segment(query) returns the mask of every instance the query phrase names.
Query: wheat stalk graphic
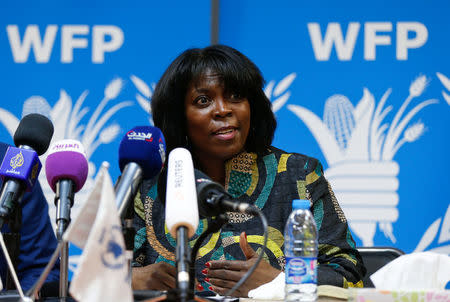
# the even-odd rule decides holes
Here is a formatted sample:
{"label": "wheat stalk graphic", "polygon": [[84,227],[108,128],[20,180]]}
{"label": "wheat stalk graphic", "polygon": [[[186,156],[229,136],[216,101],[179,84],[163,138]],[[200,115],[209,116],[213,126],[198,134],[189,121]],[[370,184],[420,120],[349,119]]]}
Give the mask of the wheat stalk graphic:
{"label": "wheat stalk graphic", "polygon": [[[437,253],[450,254],[450,244],[445,245],[443,244],[450,241],[450,205],[449,205],[444,216],[437,219],[428,227],[415,249],[414,252],[420,252],[426,250],[435,239],[437,236],[438,238],[437,242],[438,246],[430,250]],[[440,229],[440,234],[438,235]]]}
{"label": "wheat stalk graphic", "polygon": [[422,102],[417,105],[411,110],[402,118],[402,116],[407,107],[414,97],[418,97],[422,94],[428,84],[429,80],[423,75],[416,78],[411,84],[409,90],[409,95],[395,115],[387,133],[384,144],[382,156],[382,160],[391,160],[395,154],[398,150],[400,146],[397,149],[396,145],[398,143],[399,137],[404,129],[416,113],[420,111],[423,108],[438,101],[434,99],[427,100]]}
{"label": "wheat stalk graphic", "polygon": [[[83,91],[76,101],[72,109],[72,100],[65,90],[61,89],[59,98],[53,108],[47,103],[46,99],[40,96],[31,96],[24,102],[23,109],[23,116],[31,113],[40,113],[49,117],[53,122],[55,131],[52,138],[52,142],[64,139],[75,139],[81,141],[86,150],[88,160],[100,144],[106,144],[111,142],[116,138],[120,131],[120,126],[115,123],[105,128],[104,127],[110,118],[121,109],[132,105],[132,101],[119,102],[104,112],[103,111],[108,103],[119,95],[123,87],[123,79],[117,78],[108,83],[104,91],[104,97],[96,108],[94,112],[90,117],[86,126],[80,122],[89,111],[89,107],[82,107],[85,100],[89,92],[88,90]],[[0,120],[7,129],[12,137],[20,120],[7,110],[0,108]]]}
{"label": "wheat stalk graphic", "polygon": [[149,114],[149,124],[154,125],[152,117],[151,106],[151,99],[156,83],[152,83],[150,88],[143,80],[138,77],[134,75],[131,75],[130,78],[137,89],[138,91],[135,96],[138,103],[145,112]]}
{"label": "wheat stalk graphic", "polygon": [[271,102],[272,104],[272,110],[274,113],[281,109],[291,96],[290,90],[289,92],[288,89],[296,77],[296,73],[291,73],[285,77],[276,85],[274,80],[272,80],[265,86],[264,92]]}
{"label": "wheat stalk graphic", "polygon": [[[120,132],[120,127],[116,122],[106,126],[106,124],[113,115],[123,108],[134,104],[129,101],[120,102],[105,110],[110,101],[117,98],[123,87],[123,80],[117,77],[107,84],[104,90],[104,96],[88,120],[87,126],[82,123],[82,119],[86,117],[89,111],[89,107],[84,107],[83,104],[88,95],[88,90],[83,91],[76,101],[72,109],[72,100],[69,94],[63,89],[60,90],[60,96],[58,100],[52,108],[42,96],[31,96],[23,104],[23,116],[32,113],[40,113],[49,117],[52,121],[54,125],[54,133],[52,138],[52,142],[64,139],[75,139],[81,141],[86,151],[86,155],[88,160],[101,144],[107,144],[112,142]],[[20,120],[7,110],[0,108],[0,122],[4,124],[11,136],[13,136]],[[76,194],[79,199],[90,190],[95,172],[95,165],[89,161],[89,176],[82,190]],[[45,178],[45,171],[42,171],[39,176],[40,182],[48,201],[52,200],[54,195]],[[77,203],[72,210],[74,215],[81,204]],[[47,155],[46,153],[40,157],[41,162],[45,162]],[[49,211],[51,212],[54,208],[53,202],[49,202]]]}
{"label": "wheat stalk graphic", "polygon": [[398,196],[396,192],[398,185],[397,175],[399,170],[398,165],[393,159],[398,150],[407,143],[411,143],[419,139],[424,133],[426,129],[423,122],[410,123],[413,117],[426,106],[437,103],[436,99],[429,99],[416,104],[411,110],[407,111],[408,107],[414,99],[422,96],[430,80],[423,74],[413,80],[409,88],[409,94],[394,116],[391,123],[383,122],[393,108],[391,105],[384,107],[391,93],[391,89],[386,90],[376,107],[373,94],[366,88],[363,89],[363,96],[355,108],[344,95],[334,95],[328,98],[325,103],[323,120],[306,108],[296,105],[288,105],[288,109],[303,121],[312,133],[322,151],[329,166],[325,173],[332,184],[348,217],[355,232],[362,237],[364,245],[372,245],[376,220],[384,233],[391,241],[395,242],[392,224],[398,217],[398,212],[395,207],[398,202]]}
{"label": "wheat stalk graphic", "polygon": [[[428,82],[426,76],[420,76],[410,85],[410,93],[397,112],[391,124],[386,123],[382,124],[383,120],[393,108],[392,106],[383,108],[391,92],[391,88],[386,91],[374,111],[374,98],[368,89],[364,88],[362,98],[355,109],[346,97],[339,95],[335,95],[329,98],[325,104],[324,117],[324,122],[312,112],[304,107],[296,105],[288,105],[288,109],[298,116],[307,126],[311,131],[330,165],[346,160],[352,160],[356,158],[376,161],[383,160],[391,160],[402,145],[407,142],[412,142],[419,138],[425,129],[423,123],[417,123],[415,128],[409,130],[406,138],[400,140],[400,136],[413,117],[426,106],[438,103],[437,99],[429,99],[418,104],[405,115],[403,115],[409,103],[416,97],[422,94]],[[411,134],[414,129],[416,139],[412,139]],[[422,129],[419,134],[418,128]]]}
{"label": "wheat stalk graphic", "polygon": [[99,139],[95,141],[100,131],[105,124],[116,112],[125,107],[132,105],[132,102],[120,102],[109,109],[98,119],[100,114],[106,106],[108,102],[116,98],[122,89],[123,83],[122,79],[116,78],[107,85],[104,91],[104,97],[89,120],[85,130],[81,141],[84,146],[87,146],[86,154],[89,159],[93,152],[102,142],[111,142],[120,131],[120,127],[118,125],[114,125],[104,130],[108,133],[101,135]]}
{"label": "wheat stalk graphic", "polygon": [[436,74],[440,81],[442,83],[446,90],[446,91],[445,90],[442,91],[442,95],[446,101],[449,106],[450,104],[450,95],[446,92],[447,91],[450,91],[450,79],[445,76],[444,74],[437,72]]}

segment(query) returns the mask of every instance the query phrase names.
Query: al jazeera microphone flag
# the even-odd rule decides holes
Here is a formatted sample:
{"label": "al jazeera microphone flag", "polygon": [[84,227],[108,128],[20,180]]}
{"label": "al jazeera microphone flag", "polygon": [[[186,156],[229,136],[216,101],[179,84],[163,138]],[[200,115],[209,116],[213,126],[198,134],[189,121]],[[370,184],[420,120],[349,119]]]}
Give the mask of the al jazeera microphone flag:
{"label": "al jazeera microphone flag", "polygon": [[129,278],[127,261],[125,255],[125,247],[122,230],[115,203],[115,195],[111,178],[108,172],[109,163],[104,162],[101,167],[95,180],[94,188],[87,199],[75,220],[71,223],[64,235],[64,240],[69,241],[83,249],[77,269],[72,279],[69,291],[74,298],[79,301],[132,301],[131,283]]}

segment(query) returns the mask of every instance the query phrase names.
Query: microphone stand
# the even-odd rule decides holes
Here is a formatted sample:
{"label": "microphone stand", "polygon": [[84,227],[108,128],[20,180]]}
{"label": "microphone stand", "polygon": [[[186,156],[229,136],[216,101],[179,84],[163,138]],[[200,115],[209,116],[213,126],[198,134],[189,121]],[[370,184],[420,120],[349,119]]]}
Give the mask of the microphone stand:
{"label": "microphone stand", "polygon": [[228,222],[228,217],[224,214],[219,214],[216,219],[211,222],[206,231],[201,234],[194,245],[191,255],[189,257],[187,230],[187,228],[182,226],[177,229],[176,263],[177,273],[177,285],[176,289],[169,291],[167,297],[164,301],[180,301],[184,302],[189,301],[207,301],[207,300],[194,296],[195,270],[195,259],[199,248],[206,237],[210,234],[218,231],[224,224]]}
{"label": "microphone stand", "polygon": [[133,226],[134,202],[129,202],[127,208],[126,206],[124,217],[120,220],[122,220],[122,231],[124,239],[125,246],[126,252],[125,250],[125,255],[127,260],[128,270],[128,277],[131,285],[132,275],[131,277],[132,271],[131,264],[132,264],[134,245],[134,239],[136,232]]}
{"label": "microphone stand", "polygon": [[[24,193],[21,182],[15,179],[10,179],[10,181],[3,183],[3,187],[1,192],[0,209],[0,229],[3,227],[4,223],[8,223],[11,233],[4,234],[5,242],[12,261],[12,267],[16,270],[18,257],[20,250],[20,231],[22,224],[22,209],[19,205]],[[5,289],[14,289],[14,279],[13,281],[14,272],[7,271]]]}
{"label": "microphone stand", "polygon": [[[68,242],[64,242],[63,235],[67,228],[70,222],[70,209],[73,204],[74,196],[74,190],[72,181],[67,179],[62,179],[61,181],[57,182],[56,187],[55,202],[57,206],[57,212],[59,217],[57,220],[57,227],[56,232],[58,243],[62,244],[60,256],[60,273],[59,292],[60,300],[64,301],[67,297],[68,289]],[[70,200],[67,202],[63,201],[66,197]]]}
{"label": "microphone stand", "polygon": [[191,264],[188,246],[188,230],[185,226],[180,226],[177,230],[177,234],[176,255],[175,253],[177,274],[176,281],[176,288],[168,291],[165,297],[164,296],[150,300],[151,301],[185,302],[198,301],[208,301],[198,297],[194,297],[194,293],[193,286],[191,286],[190,275],[190,264]]}
{"label": "microphone stand", "polygon": [[4,223],[9,217],[14,210],[14,209],[18,208],[17,205],[21,200],[23,195],[23,190],[21,190],[22,185],[19,181],[15,179],[11,179],[10,181],[4,183],[1,193],[0,193],[2,197],[0,201],[0,229],[2,228]]}
{"label": "microphone stand", "polygon": [[133,257],[135,230],[133,226],[134,206],[134,199],[139,189],[139,186],[143,178],[143,172],[139,165],[133,162],[129,162],[126,166],[122,174],[116,183],[114,188],[116,196],[116,201],[118,209],[118,213],[121,220],[123,237],[124,237],[126,251],[125,256],[127,260],[128,270],[128,276],[130,284],[132,279],[132,268],[131,266]]}
{"label": "microphone stand", "polygon": [[[151,302],[155,301],[182,302],[190,302],[194,301],[201,302],[206,302],[207,300],[194,295],[194,277],[191,277],[193,269],[193,261],[189,260],[191,259],[188,247],[188,229],[181,225],[177,230],[176,261],[177,276],[176,281],[176,288],[168,291],[166,295],[151,299]],[[193,258],[195,261],[195,256]]]}
{"label": "microphone stand", "polygon": [[186,227],[182,226],[177,229],[177,241],[176,252],[177,282],[177,286],[179,298],[179,301],[184,302],[190,301],[194,298],[193,292],[193,288],[190,288],[190,280],[189,276],[190,260],[188,247],[188,238],[187,234],[188,230]]}

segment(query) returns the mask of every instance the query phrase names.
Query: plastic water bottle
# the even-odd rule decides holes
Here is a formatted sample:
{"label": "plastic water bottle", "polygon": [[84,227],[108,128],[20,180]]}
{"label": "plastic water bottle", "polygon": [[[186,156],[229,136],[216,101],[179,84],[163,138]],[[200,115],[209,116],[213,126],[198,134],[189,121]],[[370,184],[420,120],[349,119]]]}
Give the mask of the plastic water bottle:
{"label": "plastic water bottle", "polygon": [[285,240],[285,249],[284,251],[286,260],[285,273],[285,301],[316,301],[317,297],[317,265],[318,243],[318,237],[317,230],[314,218],[309,209],[310,205],[310,201],[295,199],[292,204],[293,210],[286,223],[284,236]]}

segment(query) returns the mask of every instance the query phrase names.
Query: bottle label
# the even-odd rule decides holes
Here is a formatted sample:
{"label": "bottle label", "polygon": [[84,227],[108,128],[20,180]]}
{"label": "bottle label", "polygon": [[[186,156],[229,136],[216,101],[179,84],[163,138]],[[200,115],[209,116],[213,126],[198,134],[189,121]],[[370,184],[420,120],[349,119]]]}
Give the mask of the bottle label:
{"label": "bottle label", "polygon": [[317,257],[286,257],[285,278],[285,283],[288,284],[313,283],[317,283]]}

